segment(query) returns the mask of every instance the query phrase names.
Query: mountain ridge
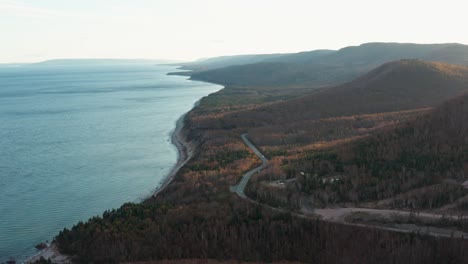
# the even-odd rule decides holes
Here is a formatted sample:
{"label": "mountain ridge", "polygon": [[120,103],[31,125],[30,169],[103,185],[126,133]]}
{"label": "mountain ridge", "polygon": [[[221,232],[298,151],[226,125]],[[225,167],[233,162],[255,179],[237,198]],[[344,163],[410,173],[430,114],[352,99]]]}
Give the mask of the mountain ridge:
{"label": "mountain ridge", "polygon": [[[336,51],[330,51],[323,54],[319,51],[314,51],[292,54],[288,54],[269,60],[241,65],[230,65],[223,67],[186,73],[196,80],[207,81],[227,85],[250,86],[285,86],[289,85],[324,86],[332,86],[349,81],[386,62],[403,59],[418,59],[468,65],[468,46],[456,43],[440,44],[383,43],[378,41],[373,43],[365,43],[358,46],[349,46]],[[304,60],[304,56],[310,56],[312,58]]]}
{"label": "mountain ridge", "polygon": [[289,100],[278,102],[264,106],[260,106],[253,111],[249,110],[238,112],[227,116],[239,120],[250,120],[259,125],[334,117],[399,111],[431,107],[438,105],[444,101],[468,91],[468,66],[453,65],[444,63],[427,62],[419,60],[402,60],[387,63],[352,81],[339,86],[323,89],[318,92]]}

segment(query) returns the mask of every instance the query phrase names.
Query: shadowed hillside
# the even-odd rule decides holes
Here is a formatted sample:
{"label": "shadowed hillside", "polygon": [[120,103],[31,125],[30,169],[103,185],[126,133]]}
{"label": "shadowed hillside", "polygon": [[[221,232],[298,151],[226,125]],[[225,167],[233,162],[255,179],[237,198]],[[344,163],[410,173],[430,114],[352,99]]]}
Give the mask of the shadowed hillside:
{"label": "shadowed hillside", "polygon": [[252,122],[256,126],[275,123],[280,124],[295,121],[317,119],[330,117],[358,115],[432,107],[452,97],[468,91],[468,67],[441,63],[427,62],[416,60],[403,60],[385,64],[352,82],[337,87],[325,89],[320,92],[307,96],[273,104],[252,110],[236,113],[226,117],[234,119],[233,123],[247,124]]}
{"label": "shadowed hillside", "polygon": [[273,59],[278,58],[284,56],[284,54],[254,54],[250,55],[243,55],[225,56],[203,59],[192,62],[182,64],[181,69],[188,70],[198,71],[207,70],[226,67],[234,65],[239,65],[252,64],[262,62],[269,59]]}
{"label": "shadowed hillside", "polygon": [[468,64],[468,46],[457,44],[432,44],[428,45],[391,43],[368,43],[354,47],[347,47],[335,52],[327,51],[314,51],[295,54],[289,54],[261,61],[242,63],[247,65],[228,64],[226,68],[218,68],[205,71],[197,71],[191,74],[193,79],[203,80],[228,85],[239,85],[243,86],[252,85],[279,86],[298,85],[319,86],[339,84],[357,77],[385,62],[403,59],[419,59],[444,62],[455,64]]}
{"label": "shadowed hillside", "polygon": [[181,69],[197,71],[214,69],[226,67],[236,65],[242,65],[259,63],[264,62],[292,62],[294,63],[306,61],[317,58],[324,55],[330,54],[334,52],[333,50],[313,50],[315,51],[302,52],[298,53],[286,54],[263,54],[243,55],[225,56],[203,59],[188,63],[182,64]]}

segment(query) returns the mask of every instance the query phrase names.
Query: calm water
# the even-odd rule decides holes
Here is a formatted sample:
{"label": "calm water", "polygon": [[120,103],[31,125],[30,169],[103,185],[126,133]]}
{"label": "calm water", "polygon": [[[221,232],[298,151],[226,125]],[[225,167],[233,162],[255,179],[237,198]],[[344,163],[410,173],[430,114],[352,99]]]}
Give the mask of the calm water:
{"label": "calm water", "polygon": [[12,68],[0,68],[0,262],[7,260],[11,257],[20,260],[35,253],[34,244],[50,239],[65,227],[70,227],[78,221],[100,214],[107,209],[115,208],[128,201],[136,202],[150,195],[168,173],[176,161],[177,151],[170,141],[170,135],[178,118],[192,108],[193,104],[202,97],[219,90],[220,86],[190,81],[183,77],[164,75],[176,68],[147,64],[122,64],[118,65],[82,66],[32,66]]}

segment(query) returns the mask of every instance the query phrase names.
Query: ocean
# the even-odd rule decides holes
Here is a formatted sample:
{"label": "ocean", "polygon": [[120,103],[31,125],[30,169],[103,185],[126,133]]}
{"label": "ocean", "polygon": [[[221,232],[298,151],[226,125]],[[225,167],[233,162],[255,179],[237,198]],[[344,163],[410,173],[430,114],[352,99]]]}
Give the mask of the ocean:
{"label": "ocean", "polygon": [[125,202],[138,202],[147,197],[158,187],[177,161],[177,150],[170,139],[177,120],[181,115],[190,110],[199,99],[222,88],[221,86],[188,80],[180,76],[166,76],[167,72],[176,71],[175,67],[139,62],[119,63],[53,65],[9,67],[0,67],[0,263],[11,258],[22,261],[38,252],[33,246],[41,242],[49,241],[62,229],[99,214],[108,209],[117,208]]}

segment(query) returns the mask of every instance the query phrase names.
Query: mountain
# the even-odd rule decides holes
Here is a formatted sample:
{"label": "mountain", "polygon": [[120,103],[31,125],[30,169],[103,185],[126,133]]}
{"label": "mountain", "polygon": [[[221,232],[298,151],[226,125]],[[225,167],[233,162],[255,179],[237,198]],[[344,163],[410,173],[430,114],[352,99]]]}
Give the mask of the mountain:
{"label": "mountain", "polygon": [[336,51],[314,51],[280,56],[273,59],[267,59],[260,62],[241,65],[231,65],[227,67],[196,71],[191,74],[193,79],[202,80],[228,85],[249,86],[285,86],[292,85],[325,86],[340,84],[353,79],[386,62],[403,59],[418,59],[468,65],[468,46],[459,44],[415,44],[393,43],[368,43],[358,46],[347,47]]}
{"label": "mountain", "polygon": [[332,50],[316,50],[312,51],[288,54],[265,54],[243,55],[225,56],[203,59],[188,63],[181,64],[181,69],[186,70],[198,71],[202,71],[223,68],[231,66],[243,65],[247,65],[259,63],[286,62],[294,62],[292,63],[307,61],[317,58],[321,56],[329,54],[335,51]]}
{"label": "mountain", "polygon": [[331,64],[356,67],[374,67],[386,62],[402,59],[424,59],[431,56],[434,52],[441,51],[450,50],[455,47],[463,47],[468,51],[468,46],[465,46],[457,44],[422,44],[400,43],[376,43],[367,43],[356,46],[351,46],[343,48],[331,54],[316,61],[316,63]]}
{"label": "mountain", "polygon": [[241,55],[225,56],[203,59],[188,63],[181,64],[181,69],[188,70],[198,71],[214,69],[218,68],[222,68],[234,65],[238,65],[251,64],[257,63],[269,60],[274,60],[282,57],[286,55],[282,54],[256,54],[254,55]]}
{"label": "mountain", "polygon": [[454,44],[448,46],[444,48],[438,49],[426,55],[426,59],[432,61],[434,61],[451,62],[449,63],[468,65],[468,51],[467,46],[458,44]]}
{"label": "mountain", "polygon": [[331,54],[337,51],[333,50],[329,50],[323,49],[325,50],[317,50],[301,52],[297,53],[287,54],[281,56],[277,56],[273,58],[269,58],[264,60],[263,62],[276,62],[297,63],[305,63],[312,60],[319,58],[323,56]]}
{"label": "mountain", "polygon": [[231,117],[244,122],[252,121],[258,124],[265,124],[282,123],[331,117],[379,113],[384,112],[408,110],[435,106],[450,98],[468,91],[468,66],[454,65],[444,63],[428,62],[417,60],[401,60],[387,63],[352,81],[336,87],[324,89],[320,92],[294,99],[276,103],[254,109],[232,114]]}

